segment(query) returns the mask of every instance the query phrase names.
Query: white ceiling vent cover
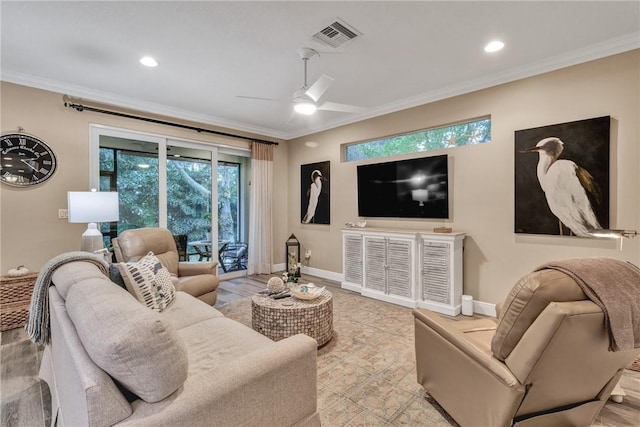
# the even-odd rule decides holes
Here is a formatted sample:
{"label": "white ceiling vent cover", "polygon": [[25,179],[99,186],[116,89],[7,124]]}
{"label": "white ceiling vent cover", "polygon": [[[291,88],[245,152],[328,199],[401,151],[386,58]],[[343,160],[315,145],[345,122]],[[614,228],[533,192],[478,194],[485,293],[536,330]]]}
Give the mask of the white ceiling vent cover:
{"label": "white ceiling vent cover", "polygon": [[349,41],[363,34],[337,17],[335,21],[314,35],[314,39],[332,47],[336,48]]}

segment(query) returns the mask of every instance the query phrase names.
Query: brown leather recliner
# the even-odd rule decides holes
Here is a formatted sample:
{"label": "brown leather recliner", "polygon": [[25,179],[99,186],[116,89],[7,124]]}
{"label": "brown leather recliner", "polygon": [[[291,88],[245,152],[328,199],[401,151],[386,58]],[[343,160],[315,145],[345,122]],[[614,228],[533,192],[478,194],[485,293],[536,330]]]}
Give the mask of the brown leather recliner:
{"label": "brown leather recliner", "polygon": [[114,253],[118,262],[126,262],[138,259],[152,251],[165,268],[177,279],[173,281],[177,290],[183,291],[211,305],[215,304],[217,297],[217,289],[219,281],[216,262],[184,262],[180,261],[174,237],[169,230],[162,228],[142,228],[123,231],[117,238],[112,239]]}
{"label": "brown leather recliner", "polygon": [[529,274],[520,280],[503,303],[497,306],[498,319],[449,320],[427,310],[414,310],[417,378],[429,394],[462,426],[589,426],[602,408],[625,368],[640,354],[640,350],[609,352],[609,339],[602,310],[586,297],[579,285],[567,275],[557,270],[546,269]]}

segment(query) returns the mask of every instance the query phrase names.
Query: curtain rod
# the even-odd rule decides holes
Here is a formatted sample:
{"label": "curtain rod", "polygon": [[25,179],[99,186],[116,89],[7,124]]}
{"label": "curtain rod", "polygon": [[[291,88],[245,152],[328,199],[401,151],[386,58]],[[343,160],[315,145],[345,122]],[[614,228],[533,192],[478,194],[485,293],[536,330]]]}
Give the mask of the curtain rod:
{"label": "curtain rod", "polygon": [[235,138],[242,139],[265,144],[278,145],[277,142],[270,141],[253,138],[207,129],[151,118],[102,109],[69,102],[66,94],[63,98],[65,107],[74,109],[79,112],[85,111],[89,111],[137,120],[148,122],[176,127],[184,129],[193,130],[199,133],[209,133],[217,135]]}

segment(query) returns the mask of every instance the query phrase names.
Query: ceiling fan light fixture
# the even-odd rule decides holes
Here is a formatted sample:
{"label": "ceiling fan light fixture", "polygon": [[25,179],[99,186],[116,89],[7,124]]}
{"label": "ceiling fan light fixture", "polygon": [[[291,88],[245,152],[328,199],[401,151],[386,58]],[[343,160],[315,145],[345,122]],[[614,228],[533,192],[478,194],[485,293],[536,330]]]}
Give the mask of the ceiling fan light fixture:
{"label": "ceiling fan light fixture", "polygon": [[500,51],[504,47],[504,43],[499,40],[495,40],[490,42],[484,47],[485,52],[492,53]]}
{"label": "ceiling fan light fixture", "polygon": [[317,107],[314,103],[306,101],[301,101],[303,102],[297,102],[294,106],[294,110],[299,113],[302,114],[307,115],[311,115],[315,113],[317,109]]}

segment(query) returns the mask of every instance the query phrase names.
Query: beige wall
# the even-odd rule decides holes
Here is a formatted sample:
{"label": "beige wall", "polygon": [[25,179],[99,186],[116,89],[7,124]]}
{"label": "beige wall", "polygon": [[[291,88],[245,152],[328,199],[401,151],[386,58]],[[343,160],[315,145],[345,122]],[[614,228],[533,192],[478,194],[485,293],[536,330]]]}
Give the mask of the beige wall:
{"label": "beige wall", "polygon": [[[619,250],[616,242],[608,240],[514,234],[514,131],[541,126],[609,115],[612,119],[611,148],[611,228],[640,229],[640,50],[611,57],[360,122],[290,141],[289,148],[288,216],[290,230],[296,234],[305,249],[312,249],[310,267],[341,274],[341,229],[345,222],[357,220],[356,162],[341,163],[341,144],[381,137],[487,115],[492,117],[492,143],[442,150],[432,154],[449,154],[452,204],[451,219],[446,225],[467,233],[464,256],[464,291],[478,300],[495,303],[504,298],[517,279],[547,260],[586,256],[607,256],[640,263],[639,238],[625,241],[623,251]],[[300,165],[327,160],[331,161],[331,225],[300,224]],[[367,219],[369,226],[430,230],[444,222]],[[305,146],[304,141],[315,141],[320,145],[314,149]]]}
{"label": "beige wall", "polygon": [[[608,256],[640,263],[640,239],[627,240],[621,252],[615,242],[606,240],[519,235],[513,234],[513,136],[515,130],[607,115],[612,117],[611,227],[640,230],[640,129],[640,51],[635,51],[365,121],[280,144],[275,150],[273,235],[274,263],[284,263],[284,242],[290,233],[295,233],[305,249],[312,249],[311,267],[341,274],[341,228],[345,222],[357,220],[356,163],[341,163],[340,144],[420,129],[489,114],[493,121],[492,143],[440,151],[450,156],[452,219],[445,224],[468,234],[465,244],[465,291],[481,301],[498,302],[519,277],[546,260],[582,256]],[[51,180],[34,188],[22,189],[0,186],[0,273],[22,263],[37,271],[50,258],[60,253],[78,249],[84,225],[57,219],[57,209],[66,207],[66,191],[89,189],[88,157],[89,124],[99,124],[193,140],[245,147],[246,142],[88,112],[80,113],[64,108],[60,94],[2,82],[0,88],[0,131],[14,131],[20,126],[49,143],[58,157],[59,169]],[[300,164],[331,160],[331,225],[300,225]],[[370,226],[429,229],[444,222],[367,219]],[[318,142],[320,146],[312,150],[302,143],[311,140]]]}
{"label": "beige wall", "polygon": [[[89,124],[97,124],[190,140],[244,148],[249,146],[247,141],[196,132],[85,111],[81,113],[64,107],[61,94],[26,87],[2,82],[0,88],[0,129],[3,133],[16,131],[20,125],[26,133],[35,135],[49,144],[56,154],[59,163],[57,171],[49,181],[31,188],[17,188],[0,185],[0,273],[4,274],[12,267],[22,264],[37,272],[50,258],[61,253],[80,249],[80,235],[86,228],[86,224],[69,224],[66,219],[57,219],[58,209],[67,207],[67,191],[87,191],[89,187]],[[286,204],[286,194],[277,191],[274,196],[274,242],[283,242],[288,237],[286,217],[281,211]],[[282,141],[275,151],[274,184],[275,188],[283,188],[287,180],[287,143]],[[280,256],[275,262],[284,262],[283,252]],[[211,129],[211,126],[186,123]],[[258,135],[252,136],[262,139],[271,139]],[[242,132],[217,129],[238,134]],[[274,249],[276,257],[282,251]],[[274,248],[281,248],[274,243]]]}

